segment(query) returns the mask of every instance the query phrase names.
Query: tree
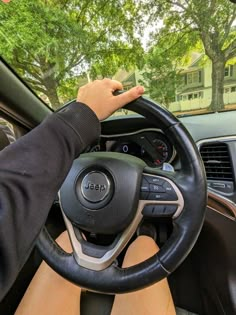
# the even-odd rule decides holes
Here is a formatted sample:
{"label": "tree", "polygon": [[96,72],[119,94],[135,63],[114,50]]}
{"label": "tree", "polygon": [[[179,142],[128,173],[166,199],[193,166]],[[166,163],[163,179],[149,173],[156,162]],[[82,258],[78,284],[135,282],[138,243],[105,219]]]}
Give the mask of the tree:
{"label": "tree", "polygon": [[73,76],[64,80],[60,82],[60,84],[57,89],[57,93],[60,100],[63,104],[67,102],[68,100],[72,100],[76,95],[78,91],[78,88],[88,83],[88,76],[84,73],[78,76]]}
{"label": "tree", "polygon": [[[73,77],[77,77],[80,73],[87,69],[98,60],[102,60],[104,55],[107,57],[109,53],[118,60],[125,53],[127,57],[132,54],[141,52],[141,45],[134,36],[134,31],[137,27],[138,12],[133,0],[119,0],[115,1],[103,0],[92,1],[88,0],[41,0],[35,1],[19,0],[5,4],[0,1],[0,53],[24,78],[29,85],[40,93],[46,95],[55,109],[60,106],[59,89],[61,94],[63,90],[62,84],[68,84],[68,80]],[[126,66],[130,61],[128,57],[126,60],[122,59]],[[106,69],[104,63],[102,68]]]}
{"label": "tree", "polygon": [[142,75],[143,79],[139,82],[145,86],[146,92],[150,95],[151,99],[152,99],[164,105],[168,108],[171,101],[174,101],[176,88],[179,76],[178,77],[178,72],[175,66],[169,58],[165,58],[160,51],[159,47],[153,47],[149,52],[146,57],[146,67]]}
{"label": "tree", "polygon": [[122,68],[128,71],[135,68],[135,67],[142,68],[144,62],[143,53],[143,49],[140,45],[139,41],[134,39],[133,44],[136,50],[133,49],[131,50],[128,45],[123,44],[122,50],[120,49],[119,44],[111,50],[107,50],[103,55],[101,59],[99,55],[94,58],[90,68],[90,75],[92,79],[93,79],[99,76],[104,78],[105,77],[113,77],[118,70]]}
{"label": "tree", "polygon": [[[168,41],[168,36],[176,35],[178,42],[185,41],[185,38],[190,37],[201,40],[206,54],[212,62],[212,98],[210,106],[211,110],[217,111],[224,108],[223,94],[224,88],[224,71],[227,61],[236,56],[236,32],[234,29],[234,24],[236,17],[236,6],[227,0],[161,0],[157,1],[151,0],[148,3],[144,1],[147,10],[151,12],[150,19],[154,21],[158,19],[163,19],[163,27],[157,33],[156,38],[157,42],[162,41],[165,39]],[[170,42],[170,49],[174,46]]]}
{"label": "tree", "polygon": [[[176,90],[183,82],[183,77],[181,76],[181,72],[189,61],[191,55],[191,51],[196,43],[196,36],[190,36],[182,38],[182,33],[174,34],[169,34],[166,36],[161,32],[164,30],[159,30],[157,43],[150,48],[145,57],[145,67],[142,74],[144,80],[140,82],[145,85],[147,93],[149,94],[151,98],[169,108],[170,103],[175,101]],[[154,37],[154,43],[156,42]]]}

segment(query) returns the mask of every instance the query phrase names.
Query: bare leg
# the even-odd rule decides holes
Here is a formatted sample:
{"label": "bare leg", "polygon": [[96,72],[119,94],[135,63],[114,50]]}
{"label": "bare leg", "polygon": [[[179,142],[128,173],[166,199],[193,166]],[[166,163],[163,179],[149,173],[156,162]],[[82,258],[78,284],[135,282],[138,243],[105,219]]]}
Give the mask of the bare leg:
{"label": "bare leg", "polygon": [[[27,290],[15,314],[16,315],[79,315],[80,313],[80,299],[81,289],[64,279],[55,272],[44,262],[43,262],[36,273]],[[57,241],[64,250],[68,252],[72,251],[69,239],[67,233],[65,232],[58,237]]]}
{"label": "bare leg", "polygon": [[[167,280],[165,279],[145,289],[141,290],[131,293],[119,295],[116,295],[113,306],[111,315],[174,315],[176,314],[170,290],[168,284]],[[153,255],[159,250],[155,242],[150,237],[144,236],[139,236],[129,247],[125,256],[123,267],[128,267],[134,265],[147,259]]]}
{"label": "bare leg", "polygon": [[[52,315],[56,314],[61,315],[80,315],[80,299],[81,289],[67,281],[55,273],[47,264],[43,262],[40,267],[28,288],[15,314],[16,315]],[[175,311],[170,291],[166,280],[163,280],[158,283],[148,288],[132,293],[116,296],[111,315],[153,315],[174,315]],[[123,267],[127,267],[138,263],[148,258],[158,251],[158,247],[152,239],[146,236],[140,236],[128,249],[124,260]],[[63,233],[57,241],[66,251],[71,252],[71,247],[67,233]]]}

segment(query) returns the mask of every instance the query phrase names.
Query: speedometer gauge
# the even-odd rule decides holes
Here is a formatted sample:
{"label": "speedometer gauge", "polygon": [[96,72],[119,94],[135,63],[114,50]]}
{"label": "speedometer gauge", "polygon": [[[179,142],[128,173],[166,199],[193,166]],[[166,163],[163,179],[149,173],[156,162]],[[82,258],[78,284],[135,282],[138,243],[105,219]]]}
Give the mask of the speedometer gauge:
{"label": "speedometer gauge", "polygon": [[155,139],[151,142],[153,143],[155,148],[156,154],[154,162],[155,165],[159,166],[161,165],[168,160],[168,149],[167,144],[163,141],[159,139]]}

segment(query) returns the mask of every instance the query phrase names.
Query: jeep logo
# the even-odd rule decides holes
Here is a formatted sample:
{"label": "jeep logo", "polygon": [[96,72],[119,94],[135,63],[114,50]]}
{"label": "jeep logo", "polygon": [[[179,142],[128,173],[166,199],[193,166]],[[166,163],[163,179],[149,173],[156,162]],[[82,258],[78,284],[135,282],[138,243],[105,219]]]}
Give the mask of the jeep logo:
{"label": "jeep logo", "polygon": [[84,187],[84,189],[89,190],[89,189],[91,190],[95,190],[101,192],[105,191],[106,189],[106,185],[102,184],[96,184],[92,182],[88,181]]}
{"label": "jeep logo", "polygon": [[100,202],[106,198],[109,195],[110,191],[110,181],[108,177],[103,172],[99,171],[92,171],[85,175],[81,182],[81,190],[82,198],[84,198],[89,202],[96,203]]}

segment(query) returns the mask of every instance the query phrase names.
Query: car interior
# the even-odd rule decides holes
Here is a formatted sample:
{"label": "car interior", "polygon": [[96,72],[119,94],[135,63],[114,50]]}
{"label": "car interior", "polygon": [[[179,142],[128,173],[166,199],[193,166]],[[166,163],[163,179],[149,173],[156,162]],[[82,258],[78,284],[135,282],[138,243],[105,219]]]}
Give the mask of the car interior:
{"label": "car interior", "polygon": [[[125,106],[125,113],[120,111],[101,122],[101,135],[98,140],[87,147],[79,158],[75,160],[71,169],[52,205],[35,247],[10,290],[0,303],[0,314],[7,315],[14,314],[30,282],[43,259],[57,272],[83,288],[81,306],[81,315],[106,315],[110,314],[115,294],[124,293],[140,289],[167,277],[177,314],[182,315],[236,315],[236,241],[236,111],[234,106],[221,110],[178,113],[177,117],[161,105],[144,95],[137,100]],[[56,112],[64,111],[74,100],[63,101],[62,107],[53,109],[42,96],[38,95],[21,72],[17,71],[0,55],[0,151],[35,128],[46,118]],[[141,225],[155,228],[155,240],[161,252],[141,264],[124,270],[121,266],[128,246],[137,236]],[[66,255],[55,243],[55,239],[66,229],[74,249],[73,255]],[[236,93],[234,72],[236,73],[235,63],[226,66],[224,76],[233,81],[225,94]],[[104,190],[103,179],[111,188],[100,201],[94,194],[86,195],[84,189],[85,185],[92,190]],[[195,98],[202,99],[203,93],[198,91],[179,96],[179,101],[191,101]],[[196,80],[200,83],[205,70],[190,77],[190,69],[185,70],[185,80]],[[93,181],[84,180],[93,173],[102,177],[99,186],[94,186]],[[123,86],[128,90],[132,74],[127,80],[128,84]],[[232,21],[234,28],[234,37],[236,24]],[[79,208],[81,217],[76,214]],[[115,214],[119,208],[119,217]],[[197,65],[190,64],[193,69]]]}
{"label": "car interior", "polygon": [[[235,188],[235,171],[236,167],[234,158],[236,147],[235,125],[236,115],[234,111],[211,114],[183,117],[180,120],[192,136],[202,157],[206,172],[208,191],[207,205],[203,227],[196,243],[191,252],[184,261],[168,278],[175,305],[183,309],[199,314],[235,314],[235,295],[235,260],[236,251],[234,239],[236,209],[235,204],[236,199]],[[180,161],[173,143],[154,122],[138,114],[128,116],[112,117],[102,122],[102,133],[100,139],[90,147],[85,152],[103,151],[108,152],[122,152],[140,157],[141,153],[139,147],[140,139],[145,139],[143,159],[150,168],[155,167],[155,163],[161,163],[159,156],[155,157],[148,153],[150,149],[149,146],[158,146],[165,151],[165,162],[170,164],[176,169],[180,168]],[[5,119],[13,126],[16,139],[22,136],[38,125],[45,117],[52,114],[52,110],[43,103],[1,59],[0,72],[1,117]],[[39,252],[35,249],[19,275],[14,285],[0,305],[1,314],[13,314],[41,260]],[[93,314],[87,307],[92,305],[86,301],[93,299],[93,307],[98,310],[98,305],[104,305],[101,314],[108,314],[112,301],[111,296],[87,292],[83,293],[82,308],[86,314]],[[46,225],[52,237],[56,238],[65,228],[60,211],[60,207],[57,197],[48,216]],[[155,224],[157,232],[157,242],[161,247],[172,233],[172,223],[170,218],[161,218],[149,217],[144,219]],[[6,135],[1,131],[1,150],[8,144]],[[209,159],[217,165],[213,172],[207,163]],[[216,162],[222,155],[225,162],[223,165]],[[106,242],[104,235],[98,242]]]}

